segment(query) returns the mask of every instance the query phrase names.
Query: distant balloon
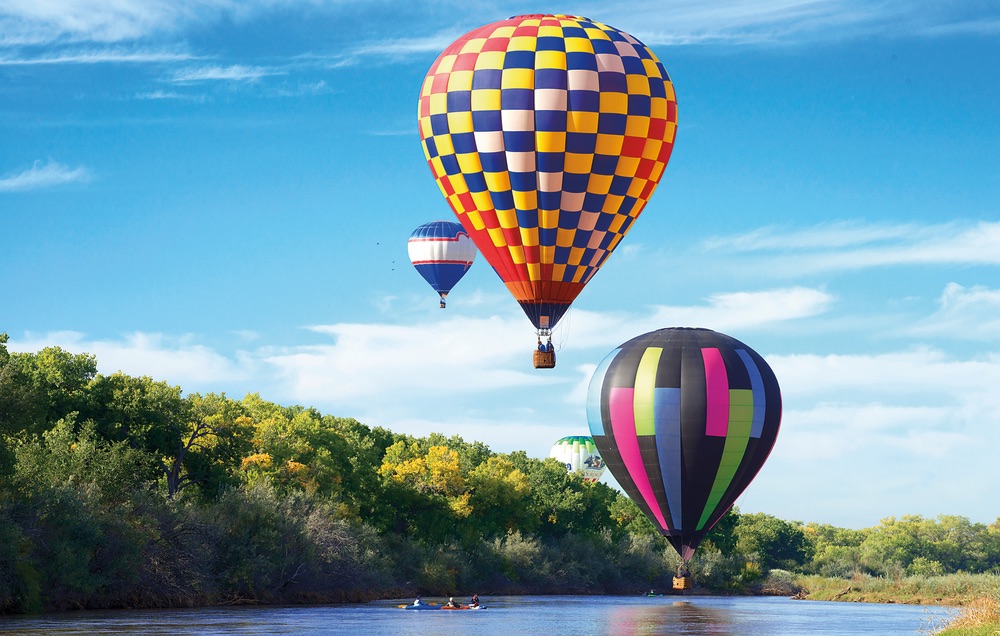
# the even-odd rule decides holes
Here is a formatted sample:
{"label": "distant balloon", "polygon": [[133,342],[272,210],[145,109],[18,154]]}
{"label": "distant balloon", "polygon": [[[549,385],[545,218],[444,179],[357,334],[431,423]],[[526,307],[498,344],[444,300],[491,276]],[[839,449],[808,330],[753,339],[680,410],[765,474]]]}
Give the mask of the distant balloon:
{"label": "distant balloon", "polygon": [[598,481],[605,471],[605,465],[592,438],[588,436],[568,436],[560,439],[553,446],[550,453],[550,457],[554,458],[566,465],[567,469],[571,474],[581,470],[584,480],[594,482]]}
{"label": "distant balloon", "polygon": [[700,541],[731,506],[756,475],[774,446],[781,418],[781,396],[776,377],[761,356],[735,338],[706,329],[669,328],[643,334],[616,348],[600,363],[591,380],[587,402],[587,416],[596,446],[619,484],[686,561],[691,558]]}
{"label": "distant balloon", "polygon": [[419,226],[410,236],[407,245],[410,260],[418,272],[440,296],[440,308],[446,308],[445,297],[465,274],[475,259],[476,249],[468,234],[460,224],[449,221],[436,221]]}
{"label": "distant balloon", "polygon": [[426,74],[418,103],[419,131],[426,158],[440,190],[471,237],[541,335],[549,333],[632,227],[663,175],[673,147],[677,118],[676,98],[668,74],[652,51],[631,35],[586,18],[566,15],[522,15],[485,25],[462,36],[443,51]]}

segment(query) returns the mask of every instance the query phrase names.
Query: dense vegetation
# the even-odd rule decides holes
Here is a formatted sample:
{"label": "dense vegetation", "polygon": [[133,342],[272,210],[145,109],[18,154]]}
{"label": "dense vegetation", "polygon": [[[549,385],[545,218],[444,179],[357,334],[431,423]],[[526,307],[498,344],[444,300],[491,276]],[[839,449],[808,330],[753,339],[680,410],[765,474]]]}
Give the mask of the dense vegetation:
{"label": "dense vegetation", "polygon": [[[336,601],[421,594],[500,593],[630,593],[668,586],[678,558],[628,498],[603,484],[586,484],[556,461],[530,458],[524,452],[496,453],[481,443],[437,435],[415,438],[299,406],[279,406],[251,393],[238,401],[221,394],[184,394],[180,388],[148,377],[97,374],[95,357],[52,347],[36,353],[9,352],[0,333],[0,612],[89,607],[167,606],[212,603]],[[719,591],[794,591],[795,576],[811,574],[846,578],[990,572],[1000,567],[1000,524],[974,524],[961,517],[888,519],[864,531],[785,521],[766,514],[741,514],[734,509],[718,524],[691,567],[700,585]]]}

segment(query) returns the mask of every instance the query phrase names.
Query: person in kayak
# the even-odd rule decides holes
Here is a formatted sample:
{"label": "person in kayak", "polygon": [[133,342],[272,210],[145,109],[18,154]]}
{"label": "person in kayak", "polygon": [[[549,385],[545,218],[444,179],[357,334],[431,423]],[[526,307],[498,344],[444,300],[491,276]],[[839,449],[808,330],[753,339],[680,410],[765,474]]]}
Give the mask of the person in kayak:
{"label": "person in kayak", "polygon": [[457,606],[454,601],[453,597],[449,597],[448,603],[443,607],[453,608],[457,607]]}
{"label": "person in kayak", "polygon": [[418,606],[422,604],[420,596],[417,596],[414,602],[413,603],[414,606]]}
{"label": "person in kayak", "polygon": [[479,598],[477,594],[473,594],[470,605],[474,607],[478,607],[479,605]]}

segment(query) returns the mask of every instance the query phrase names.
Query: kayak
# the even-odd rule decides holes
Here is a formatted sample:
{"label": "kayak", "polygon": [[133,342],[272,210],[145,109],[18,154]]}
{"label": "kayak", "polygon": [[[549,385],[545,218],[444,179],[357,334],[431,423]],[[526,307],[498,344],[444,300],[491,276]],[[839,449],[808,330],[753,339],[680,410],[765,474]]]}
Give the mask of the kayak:
{"label": "kayak", "polygon": [[419,605],[415,605],[411,603],[408,605],[398,605],[399,609],[413,609],[417,610],[434,609],[459,610],[475,610],[486,609],[486,605],[456,605],[452,607],[448,607],[447,605],[439,605],[436,603],[422,603]]}

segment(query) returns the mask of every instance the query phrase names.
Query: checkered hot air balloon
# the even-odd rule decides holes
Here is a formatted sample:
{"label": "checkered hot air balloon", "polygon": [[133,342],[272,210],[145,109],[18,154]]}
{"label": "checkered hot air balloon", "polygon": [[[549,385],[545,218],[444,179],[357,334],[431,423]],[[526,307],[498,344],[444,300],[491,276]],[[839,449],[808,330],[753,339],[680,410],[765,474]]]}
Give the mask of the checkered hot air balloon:
{"label": "checkered hot air balloon", "polygon": [[686,561],[691,558],[703,537],[733,504],[759,471],[774,445],[781,418],[781,393],[776,378],[763,358],[737,339],[706,329],[669,328],[643,334],[614,349],[599,365],[592,378],[587,397],[587,415],[594,441],[610,471],[624,490]]}
{"label": "checkered hot air balloon", "polygon": [[408,255],[414,267],[439,295],[441,309],[446,307],[446,296],[468,270],[475,258],[476,248],[470,239],[468,234],[460,224],[449,221],[435,221],[418,226],[408,238]]}
{"label": "checkered hot air balloon", "polygon": [[439,188],[470,236],[542,336],[548,334],[631,228],[661,179],[673,147],[678,112],[673,87],[664,67],[650,49],[629,34],[586,18],[564,15],[523,15],[485,25],[459,38],[439,56],[424,79],[419,100],[419,132],[426,158]]}

